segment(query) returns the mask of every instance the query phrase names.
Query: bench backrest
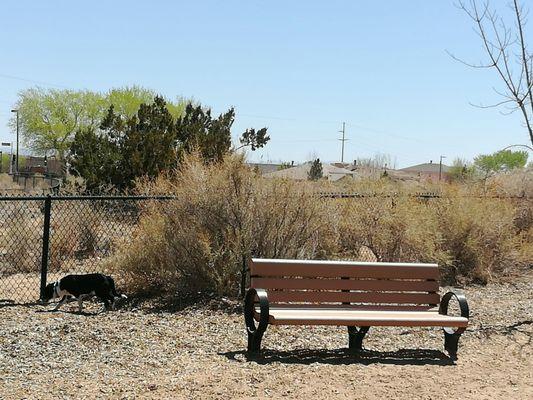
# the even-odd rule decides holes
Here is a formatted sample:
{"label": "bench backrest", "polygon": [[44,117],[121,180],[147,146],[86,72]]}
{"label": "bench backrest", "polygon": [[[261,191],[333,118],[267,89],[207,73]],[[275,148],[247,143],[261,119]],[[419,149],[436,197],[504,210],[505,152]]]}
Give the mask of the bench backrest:
{"label": "bench backrest", "polygon": [[338,261],[266,259],[250,259],[249,264],[251,287],[265,289],[268,293],[268,298],[271,306],[310,307],[353,307],[361,309],[399,310],[426,310],[439,304],[439,272],[437,264],[392,263]]}

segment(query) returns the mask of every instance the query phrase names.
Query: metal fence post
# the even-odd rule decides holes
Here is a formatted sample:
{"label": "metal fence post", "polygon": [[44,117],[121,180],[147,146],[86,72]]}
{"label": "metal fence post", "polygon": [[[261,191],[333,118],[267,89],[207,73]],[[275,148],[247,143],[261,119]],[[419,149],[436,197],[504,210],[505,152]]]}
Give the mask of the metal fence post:
{"label": "metal fence post", "polygon": [[243,253],[242,258],[242,264],[241,277],[240,294],[241,298],[244,298],[246,293],[246,284],[247,260],[246,256]]}
{"label": "metal fence post", "polygon": [[51,209],[52,198],[49,194],[44,201],[44,217],[43,234],[42,251],[41,270],[40,293],[40,299],[43,299],[44,292],[47,282],[48,263],[49,257],[49,247],[50,231]]}

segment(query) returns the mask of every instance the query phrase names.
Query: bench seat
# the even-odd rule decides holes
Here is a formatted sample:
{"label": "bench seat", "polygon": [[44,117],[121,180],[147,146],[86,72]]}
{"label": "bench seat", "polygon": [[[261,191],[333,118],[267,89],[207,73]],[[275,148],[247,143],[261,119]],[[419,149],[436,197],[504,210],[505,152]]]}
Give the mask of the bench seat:
{"label": "bench seat", "polygon": [[[345,308],[288,308],[276,307],[269,309],[269,323],[273,325],[326,325],[349,326],[409,326],[466,327],[468,324],[468,319],[463,317],[439,314],[437,310],[433,311],[395,311],[361,310]],[[255,315],[256,321],[259,321],[259,315],[260,311],[257,307]]]}

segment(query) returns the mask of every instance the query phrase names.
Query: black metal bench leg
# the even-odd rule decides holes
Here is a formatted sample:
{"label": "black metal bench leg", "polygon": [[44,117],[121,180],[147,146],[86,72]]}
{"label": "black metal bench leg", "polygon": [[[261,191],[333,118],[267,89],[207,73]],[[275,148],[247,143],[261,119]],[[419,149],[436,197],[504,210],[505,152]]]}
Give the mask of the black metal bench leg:
{"label": "black metal bench leg", "polygon": [[358,328],[354,326],[348,326],[349,345],[349,349],[354,351],[358,351],[362,350],[362,344],[364,337],[368,331],[370,327],[366,326]]}
{"label": "black metal bench leg", "polygon": [[458,344],[462,332],[453,332],[450,330],[445,329],[444,332],[444,347],[447,352],[452,360],[457,360],[457,356]]}
{"label": "black metal bench leg", "polygon": [[[466,329],[466,327],[458,327],[455,331],[450,327],[443,327],[444,335],[444,347],[452,360],[457,360],[458,341],[461,335]],[[465,296],[462,292],[450,291],[441,298],[439,309],[439,314],[448,315],[448,306],[451,298],[455,297],[459,304],[461,313],[461,317],[469,319],[469,307]]]}
{"label": "black metal bench leg", "polygon": [[[248,339],[247,352],[250,354],[257,354],[261,348],[261,341],[269,323],[269,306],[267,294],[263,289],[250,288],[246,294],[245,298],[244,313]],[[260,308],[259,322],[256,327],[254,318],[255,308],[255,299],[258,300]]]}
{"label": "black metal bench leg", "polygon": [[256,330],[256,331],[252,333],[248,332],[248,343],[247,350],[249,354],[252,354],[260,352],[261,347],[261,343],[264,332],[265,331],[260,331]]}

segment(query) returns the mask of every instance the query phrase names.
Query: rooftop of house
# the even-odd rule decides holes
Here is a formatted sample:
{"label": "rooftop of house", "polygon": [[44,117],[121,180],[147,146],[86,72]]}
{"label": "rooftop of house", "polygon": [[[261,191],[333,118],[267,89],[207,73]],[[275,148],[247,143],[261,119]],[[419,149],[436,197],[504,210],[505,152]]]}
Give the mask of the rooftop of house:
{"label": "rooftop of house", "polygon": [[282,167],[282,164],[270,163],[247,163],[251,168],[256,169],[262,174],[264,174],[277,171]]}
{"label": "rooftop of house", "polygon": [[357,165],[355,160],[353,163],[343,162],[334,162],[330,164],[334,166],[336,167],[341,168],[343,168],[352,171],[356,170],[358,166]]}
{"label": "rooftop of house", "polygon": [[[308,174],[311,167],[311,162],[273,172],[265,174],[265,177],[274,178],[285,178],[299,180],[304,180],[308,179]],[[330,164],[325,163],[321,163],[322,165],[323,176],[331,181],[336,181],[345,177],[355,177],[355,172],[344,168],[340,168]]]}
{"label": "rooftop of house", "polygon": [[[438,163],[433,163],[431,160],[429,163],[425,163],[412,166],[400,169],[397,171],[401,171],[415,173],[438,173],[440,169],[440,164]],[[442,172],[448,172],[450,168],[450,167],[444,164],[442,164]]]}

